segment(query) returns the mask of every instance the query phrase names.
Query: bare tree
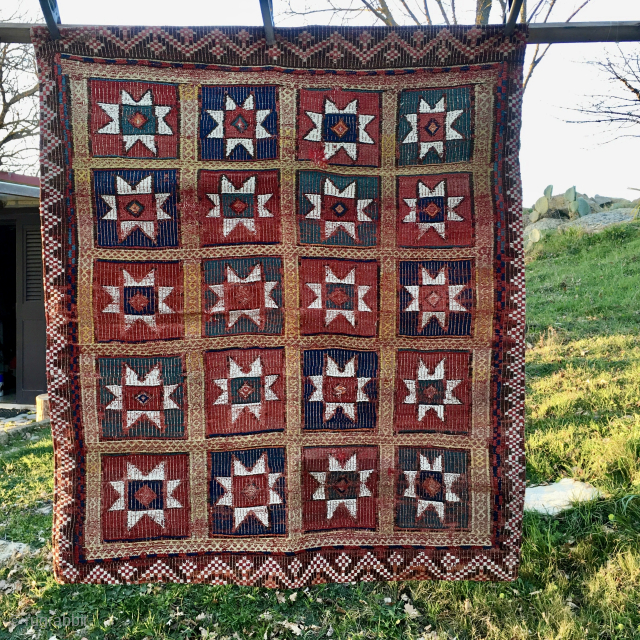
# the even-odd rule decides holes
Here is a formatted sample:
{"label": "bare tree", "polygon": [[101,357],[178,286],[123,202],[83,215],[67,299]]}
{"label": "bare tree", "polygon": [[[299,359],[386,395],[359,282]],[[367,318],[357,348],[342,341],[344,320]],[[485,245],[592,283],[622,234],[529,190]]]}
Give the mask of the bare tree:
{"label": "bare tree", "polygon": [[[32,172],[36,171],[36,157],[34,152],[38,147],[37,141],[38,127],[38,88],[35,59],[33,48],[30,44],[18,44],[0,43],[0,170],[16,170]],[[14,14],[6,17],[0,15],[0,22],[25,22],[25,15]]]}
{"label": "bare tree", "polygon": [[[557,0],[540,0],[532,12],[529,18],[529,22],[533,21],[540,15],[541,19],[536,21],[545,23],[548,22],[554,9],[557,8]],[[551,43],[541,48],[540,44],[537,44],[534,51],[533,57],[524,78],[523,87],[526,88],[534,71],[550,49]],[[592,0],[584,0],[570,15],[564,22],[569,22]],[[523,15],[522,13],[523,22],[527,22],[526,15],[526,0],[523,4]]]}
{"label": "bare tree", "polygon": [[624,137],[640,137],[640,51],[637,47],[633,50],[626,51],[618,45],[616,54],[608,53],[604,60],[589,63],[607,76],[613,90],[606,95],[596,95],[591,97],[590,103],[577,109],[584,117],[580,120],[568,120],[573,123],[596,123],[608,125],[614,134],[613,139]]}
{"label": "bare tree", "polygon": [[[313,18],[317,15],[329,16],[329,23],[336,22],[348,24],[368,15],[387,26],[396,26],[407,21],[420,25],[444,24],[451,25],[472,22],[479,25],[489,23],[491,11],[495,6],[499,13],[499,20],[505,22],[508,14],[510,5],[507,0],[287,0],[287,9],[282,13],[282,17]],[[528,13],[528,2],[524,0],[520,14],[520,21],[524,23],[533,22],[547,22],[559,14],[560,4],[564,8],[567,4],[566,0],[539,0],[535,3],[532,11]],[[536,45],[533,57],[525,74],[524,83],[525,89],[534,72],[547,53],[551,45],[543,47]],[[570,22],[591,0],[584,0],[564,21]]]}

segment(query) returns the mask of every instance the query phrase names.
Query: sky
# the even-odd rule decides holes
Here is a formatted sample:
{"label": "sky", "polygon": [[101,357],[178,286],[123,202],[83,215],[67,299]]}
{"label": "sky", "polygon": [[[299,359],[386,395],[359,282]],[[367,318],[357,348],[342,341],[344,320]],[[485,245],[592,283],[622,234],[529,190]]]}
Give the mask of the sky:
{"label": "sky", "polygon": [[[521,160],[525,206],[531,206],[549,184],[554,185],[554,193],[562,193],[574,184],[578,191],[592,196],[596,194],[634,199],[638,194],[628,187],[640,188],[640,173],[637,153],[640,147],[640,126],[637,138],[614,139],[615,133],[595,124],[571,124],[566,121],[577,119],[576,107],[588,104],[590,95],[609,94],[613,89],[613,85],[588,62],[603,58],[607,50],[614,51],[616,46],[612,44],[554,44],[534,73],[524,97]],[[111,0],[101,3],[84,0],[58,0],[63,24],[117,24],[208,25],[261,25],[262,21],[258,0],[179,0],[154,0],[151,16],[148,2],[135,3],[130,0]],[[640,20],[640,0],[591,0],[575,20],[579,22]],[[273,0],[277,26],[293,26],[305,24],[303,19],[282,16],[286,0]],[[579,4],[579,0],[559,0],[558,19],[564,18]],[[23,0],[21,4],[32,16],[41,16],[37,0]],[[313,21],[317,24],[327,23],[329,16],[321,13]],[[374,24],[371,16],[361,16],[359,23]],[[468,0],[459,0],[458,5],[473,4]],[[321,0],[306,0],[317,7]],[[497,14],[492,13],[492,22],[498,19]],[[529,45],[528,59],[534,47]]]}

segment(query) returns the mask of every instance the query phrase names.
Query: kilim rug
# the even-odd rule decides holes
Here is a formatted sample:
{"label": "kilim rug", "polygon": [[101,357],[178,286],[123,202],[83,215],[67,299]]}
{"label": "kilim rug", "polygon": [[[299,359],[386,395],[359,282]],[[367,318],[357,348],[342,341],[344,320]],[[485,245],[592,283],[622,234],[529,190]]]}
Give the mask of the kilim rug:
{"label": "kilim rug", "polygon": [[303,28],[278,30],[276,45],[267,48],[261,28],[105,27],[62,29],[62,40],[52,42],[45,27],[32,31],[41,73],[42,219],[48,337],[47,368],[55,453],[55,570],[58,581],[120,583],[161,580],[293,587],[322,582],[423,579],[513,580],[518,567],[524,490],[524,282],[518,154],[525,30],[505,39],[501,27],[401,28]]}

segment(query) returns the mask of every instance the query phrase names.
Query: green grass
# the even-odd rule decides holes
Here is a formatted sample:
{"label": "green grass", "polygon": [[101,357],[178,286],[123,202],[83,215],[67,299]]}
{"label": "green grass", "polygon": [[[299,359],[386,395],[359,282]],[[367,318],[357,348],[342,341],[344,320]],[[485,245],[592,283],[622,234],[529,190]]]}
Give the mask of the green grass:
{"label": "green grass", "polygon": [[[36,442],[13,442],[0,457],[0,535],[41,548],[38,553],[0,570],[0,585],[11,585],[0,598],[0,637],[151,639],[182,638],[271,640],[293,638],[367,639],[371,638],[434,639],[632,639],[640,635],[640,289],[640,227],[627,224],[590,237],[573,233],[551,237],[536,245],[528,259],[527,444],[529,483],[572,477],[589,481],[603,492],[603,499],[582,505],[554,518],[526,514],[520,579],[513,583],[468,583],[418,582],[319,586],[297,591],[278,592],[251,588],[173,585],[112,586],[56,585],[52,578],[49,539],[50,518],[34,511],[51,498],[52,450],[48,432]],[[30,616],[38,614],[55,623],[26,636]],[[86,627],[55,627],[56,618],[86,616]]]}

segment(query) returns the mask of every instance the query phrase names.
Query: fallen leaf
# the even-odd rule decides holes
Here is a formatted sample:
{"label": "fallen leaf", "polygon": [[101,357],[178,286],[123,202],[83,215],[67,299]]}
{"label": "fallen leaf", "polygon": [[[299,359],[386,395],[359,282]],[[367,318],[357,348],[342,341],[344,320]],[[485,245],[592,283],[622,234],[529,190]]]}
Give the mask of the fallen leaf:
{"label": "fallen leaf", "polygon": [[302,634],[302,630],[298,624],[290,622],[285,620],[285,621],[279,623],[280,625],[289,630],[297,636],[301,635]]}
{"label": "fallen leaf", "polygon": [[411,604],[407,602],[407,603],[404,604],[404,610],[407,616],[408,617],[412,619],[420,616],[420,614],[418,610]]}

